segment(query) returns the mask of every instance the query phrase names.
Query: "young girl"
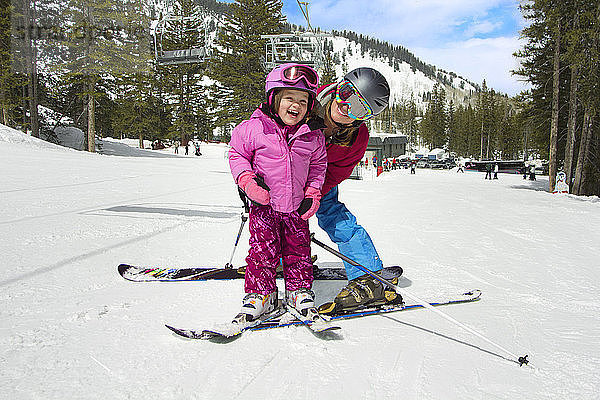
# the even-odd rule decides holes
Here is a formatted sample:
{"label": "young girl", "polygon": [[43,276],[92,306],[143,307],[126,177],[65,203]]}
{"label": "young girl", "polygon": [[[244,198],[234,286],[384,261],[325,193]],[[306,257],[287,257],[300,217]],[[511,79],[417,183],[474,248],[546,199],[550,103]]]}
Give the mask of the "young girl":
{"label": "young girl", "polygon": [[305,315],[310,312],[316,312],[314,305],[314,294],[311,290],[313,280],[308,219],[318,210],[327,164],[324,138],[320,130],[311,130],[305,123],[305,118],[314,105],[318,83],[318,75],[311,67],[292,63],[278,66],[267,75],[265,88],[267,99],[252,115],[249,120],[244,121],[233,130],[230,145],[229,162],[233,177],[238,185],[252,202],[249,216],[250,246],[245,277],[245,295],[241,311],[232,322],[239,323],[250,322],[275,309],[277,302],[276,269],[282,260],[287,303]]}

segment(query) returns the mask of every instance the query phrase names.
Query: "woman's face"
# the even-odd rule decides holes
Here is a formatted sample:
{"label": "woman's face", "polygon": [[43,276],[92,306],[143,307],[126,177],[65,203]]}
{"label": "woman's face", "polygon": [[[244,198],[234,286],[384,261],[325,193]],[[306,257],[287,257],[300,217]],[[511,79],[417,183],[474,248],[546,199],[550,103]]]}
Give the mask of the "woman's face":
{"label": "woman's face", "polygon": [[335,122],[339,124],[349,125],[353,123],[355,120],[347,115],[349,106],[346,104],[342,104],[340,105],[337,101],[333,101],[331,105],[330,112],[331,119]]}

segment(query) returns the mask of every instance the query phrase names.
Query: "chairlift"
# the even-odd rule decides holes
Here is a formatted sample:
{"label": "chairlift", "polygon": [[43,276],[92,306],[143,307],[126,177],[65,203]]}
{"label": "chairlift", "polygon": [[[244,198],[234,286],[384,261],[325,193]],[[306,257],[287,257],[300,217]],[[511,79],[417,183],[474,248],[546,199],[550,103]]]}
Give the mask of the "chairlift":
{"label": "chairlift", "polygon": [[282,34],[266,35],[261,35],[261,39],[266,39],[264,65],[267,70],[271,70],[278,65],[291,62],[296,62],[311,66],[316,69],[322,69],[325,63],[323,51],[323,39],[333,36],[331,34],[321,33],[315,33],[310,23],[308,12],[308,2],[297,0],[299,6],[307,22],[308,28],[310,32],[298,32]]}
{"label": "chairlift", "polygon": [[261,35],[261,38],[266,39],[265,48],[265,58],[264,62],[266,69],[270,70],[276,66],[284,63],[295,62],[301,63],[319,69],[324,66],[323,47],[321,44],[321,39],[332,36],[327,34],[299,33],[267,35]]}
{"label": "chairlift", "polygon": [[[168,15],[156,22],[153,30],[155,59],[158,65],[174,65],[200,63],[207,61],[210,57],[210,48],[208,42],[208,26],[206,18],[195,16],[185,17],[181,16]],[[169,45],[169,39],[178,31],[184,35],[199,35],[201,31],[204,31],[204,43],[201,47],[185,48],[181,49],[173,48]],[[197,29],[200,24],[201,28]]]}

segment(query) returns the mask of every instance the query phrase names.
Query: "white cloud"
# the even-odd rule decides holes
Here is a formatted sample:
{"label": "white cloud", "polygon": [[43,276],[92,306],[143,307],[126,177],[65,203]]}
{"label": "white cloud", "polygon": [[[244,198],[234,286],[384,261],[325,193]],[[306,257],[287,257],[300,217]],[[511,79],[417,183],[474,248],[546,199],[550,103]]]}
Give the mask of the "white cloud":
{"label": "white cloud", "polygon": [[478,34],[488,34],[495,31],[501,27],[503,23],[499,22],[483,21],[475,23],[467,28],[464,33],[466,37],[472,37]]}
{"label": "white cloud", "polygon": [[510,71],[519,67],[519,61],[512,54],[523,45],[517,37],[499,37],[487,39],[471,39],[466,41],[449,43],[439,48],[415,48],[411,49],[418,57],[443,69],[453,71],[462,76],[477,83],[481,83],[485,79],[488,87],[512,95],[514,95],[527,88],[524,84],[518,81],[517,77],[511,75]]}
{"label": "white cloud", "polygon": [[490,17],[489,11],[496,7],[508,4],[516,6],[516,0],[430,0],[426,1],[412,0],[345,0],[341,1],[323,0],[312,0],[309,10],[312,24],[323,28],[340,30],[347,29],[392,41],[410,48],[416,42],[424,43],[436,40],[443,40],[447,37],[468,29],[471,24],[479,25],[480,29],[493,26],[496,22],[485,20]]}

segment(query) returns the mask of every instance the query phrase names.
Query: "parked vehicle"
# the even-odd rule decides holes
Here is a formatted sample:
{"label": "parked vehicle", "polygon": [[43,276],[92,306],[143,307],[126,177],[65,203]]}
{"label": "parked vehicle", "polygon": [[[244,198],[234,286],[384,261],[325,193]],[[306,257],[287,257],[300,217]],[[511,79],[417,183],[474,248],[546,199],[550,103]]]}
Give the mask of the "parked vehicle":
{"label": "parked vehicle", "polygon": [[457,166],[456,162],[452,159],[446,159],[444,163],[444,168],[449,169],[455,168]]}
{"label": "parked vehicle", "polygon": [[430,168],[430,164],[429,160],[425,159],[421,159],[416,163],[416,167],[419,168]]}
{"label": "parked vehicle", "polygon": [[438,160],[433,160],[428,164],[430,164],[430,168],[435,169],[442,169],[446,168],[446,164],[444,161]]}
{"label": "parked vehicle", "polygon": [[526,168],[524,161],[520,160],[498,160],[476,161],[472,161],[474,160],[465,163],[465,169],[469,170],[473,170],[481,172],[486,172],[486,165],[489,163],[498,164],[500,173],[518,173],[522,174],[523,168]]}
{"label": "parked vehicle", "polygon": [[153,142],[151,146],[152,150],[156,150],[165,149],[166,147],[163,142],[159,139],[158,139],[154,141]]}

